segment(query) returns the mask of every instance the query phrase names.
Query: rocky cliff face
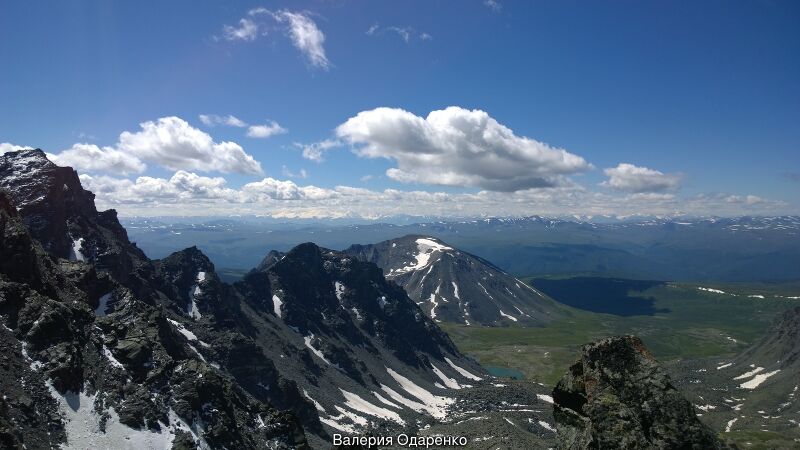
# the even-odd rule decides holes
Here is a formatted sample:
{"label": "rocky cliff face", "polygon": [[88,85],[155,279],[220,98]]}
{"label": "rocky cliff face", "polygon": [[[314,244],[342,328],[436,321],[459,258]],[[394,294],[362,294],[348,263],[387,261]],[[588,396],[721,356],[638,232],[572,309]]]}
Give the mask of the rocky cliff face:
{"label": "rocky cliff face", "polygon": [[535,289],[499,269],[487,261],[457,249],[435,238],[424,236],[411,235],[371,245],[353,245],[345,251],[357,258],[374,263],[384,270],[385,276],[403,287],[426,314],[436,322],[449,322],[470,325],[499,326],[520,325],[532,326],[543,325],[564,314],[558,305]]}
{"label": "rocky cliff face", "polygon": [[572,366],[553,391],[554,409],[559,445],[561,449],[673,449],[677,448],[698,449],[719,449],[727,447],[715,437],[715,433],[697,418],[697,410],[672,384],[669,378],[636,336],[626,336],[605,339],[584,346],[579,360]]}
{"label": "rocky cliff face", "polygon": [[39,150],[8,153],[0,157],[0,185],[9,189],[0,189],[0,365],[0,441],[5,448],[172,448],[307,448],[306,438],[296,414],[279,411],[271,402],[255,397],[239,384],[232,372],[205,357],[216,350],[184,327],[186,300],[191,298],[171,276],[193,270],[199,265],[214,270],[199,254],[154,265],[128,240],[114,213],[95,211],[91,193],[83,190],[73,170],[52,165]]}

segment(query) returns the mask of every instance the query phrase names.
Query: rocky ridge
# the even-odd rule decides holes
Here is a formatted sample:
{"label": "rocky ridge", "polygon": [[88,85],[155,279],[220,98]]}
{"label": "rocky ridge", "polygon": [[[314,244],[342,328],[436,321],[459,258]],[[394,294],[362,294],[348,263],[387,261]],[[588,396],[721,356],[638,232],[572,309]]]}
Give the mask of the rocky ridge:
{"label": "rocky ridge", "polygon": [[625,336],[604,339],[584,346],[580,357],[559,382],[553,392],[554,414],[557,427],[559,449],[598,449],[607,448],[630,449],[672,449],[677,448],[720,449],[728,447],[718,439],[713,431],[698,419],[696,409],[673,385],[669,377],[653,358],[640,339],[634,336]]}

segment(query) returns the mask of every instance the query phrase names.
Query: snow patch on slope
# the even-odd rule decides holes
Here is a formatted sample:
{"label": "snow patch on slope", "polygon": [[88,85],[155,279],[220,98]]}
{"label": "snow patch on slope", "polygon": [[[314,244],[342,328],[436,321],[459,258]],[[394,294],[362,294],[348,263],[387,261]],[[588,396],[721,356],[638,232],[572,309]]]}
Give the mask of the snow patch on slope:
{"label": "snow patch on slope", "polygon": [[283,303],[281,299],[276,295],[273,295],[272,299],[273,303],[273,310],[275,314],[278,318],[282,318],[282,312],[281,307]]}
{"label": "snow patch on slope", "polygon": [[80,449],[107,448],[136,450],[141,449],[171,449],[176,430],[181,429],[190,433],[195,439],[200,448],[209,449],[208,445],[173,411],[169,411],[169,424],[162,424],[162,430],[158,432],[131,428],[119,422],[119,416],[112,407],[107,410],[109,416],[105,424],[105,431],[101,431],[100,422],[101,418],[94,410],[95,395],[88,396],[83,392],[76,393],[68,392],[63,395],[59,393],[48,383],[51,394],[57,401],[59,405],[59,412],[64,421],[67,438],[67,443],[62,445],[62,449]]}
{"label": "snow patch on slope", "polygon": [[750,380],[741,384],[740,387],[746,389],[754,389],[757,387],[769,378],[781,371],[779,369],[774,371],[765,373],[757,374]]}
{"label": "snow patch on slope", "polygon": [[319,350],[312,346],[311,342],[314,338],[314,334],[307,335],[309,336],[304,336],[304,340],[305,346],[311,350],[314,354],[322,360],[329,365],[331,365],[330,361],[326,359],[323,353]]}
{"label": "snow patch on slope", "polygon": [[84,240],[83,238],[79,238],[73,240],[72,246],[70,251],[70,255],[69,259],[72,261],[79,261],[83,262],[86,260],[85,256],[81,250],[83,246]]}
{"label": "snow patch on slope", "polygon": [[445,419],[448,406],[454,402],[452,398],[437,396],[419,386],[412,381],[387,367],[386,369],[389,374],[404,390],[424,403],[424,409],[433,417],[439,419]]}
{"label": "snow patch on slope", "polygon": [[454,363],[448,357],[444,357],[445,361],[454,369],[460,374],[466,378],[470,379],[481,382],[482,378],[477,376],[462,368],[458,366]]}
{"label": "snow patch on slope", "polygon": [[437,242],[429,238],[420,238],[416,240],[417,248],[417,252],[414,256],[415,261],[404,267],[390,270],[389,276],[394,276],[423,269],[428,266],[431,256],[437,252],[444,252],[453,249]]}
{"label": "snow patch on slope", "polygon": [[404,426],[405,422],[397,413],[375,405],[362,398],[356,394],[346,391],[340,388],[340,389],[346,400],[345,405],[354,410],[383,419],[390,420]]}
{"label": "snow patch on slope", "polygon": [[462,389],[458,382],[454,379],[447,377],[439,368],[432,364],[431,365],[434,372],[444,384],[447,388],[456,389]]}
{"label": "snow patch on slope", "polygon": [[186,313],[191,317],[196,320],[201,318],[202,314],[200,312],[196,301],[196,297],[202,294],[202,290],[199,284],[205,281],[206,273],[201,271],[197,273],[196,280],[196,284],[190,288],[189,296],[191,301],[187,308]]}

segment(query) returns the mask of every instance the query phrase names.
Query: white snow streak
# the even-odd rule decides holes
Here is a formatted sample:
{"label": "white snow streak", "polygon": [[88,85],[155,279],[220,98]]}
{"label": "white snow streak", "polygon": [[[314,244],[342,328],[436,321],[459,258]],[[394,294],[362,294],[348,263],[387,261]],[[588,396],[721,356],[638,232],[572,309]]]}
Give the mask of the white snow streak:
{"label": "white snow streak", "polygon": [[278,318],[282,318],[282,312],[281,307],[283,303],[281,299],[276,295],[273,295],[272,299],[273,303],[273,310],[275,314]]}
{"label": "white snow streak", "polygon": [[304,340],[305,346],[311,350],[315,355],[321,359],[326,363],[330,365],[330,361],[327,360],[322,352],[311,345],[311,343],[314,338],[314,334],[312,334],[308,336],[304,336]]}
{"label": "white snow streak", "polygon": [[746,389],[754,389],[757,387],[769,378],[781,371],[779,369],[774,371],[760,374],[758,374],[749,381],[742,383],[739,387]]}
{"label": "white snow streak", "polygon": [[442,419],[446,417],[447,408],[454,400],[446,397],[436,396],[393,370],[387,367],[386,370],[404,390],[424,403],[424,407],[427,412],[435,418]]}
{"label": "white snow streak", "polygon": [[519,321],[518,320],[518,319],[512,316],[507,314],[503,311],[500,309],[498,309],[501,316],[505,317],[514,321],[515,322]]}
{"label": "white snow streak", "polygon": [[77,238],[79,239],[74,239],[72,245],[70,253],[70,260],[73,261],[82,261],[82,262],[86,260],[84,255],[81,249],[84,242],[84,238]]}
{"label": "white snow streak", "polygon": [[453,363],[448,357],[444,357],[445,361],[454,369],[460,374],[466,378],[471,379],[475,381],[479,381],[483,379],[477,376],[462,368]]}
{"label": "white snow streak", "polygon": [[456,389],[462,389],[458,382],[454,379],[447,377],[439,368],[432,364],[431,365],[434,372],[444,384],[447,388]]}
{"label": "white snow streak", "polygon": [[760,372],[764,370],[764,368],[762,367],[756,367],[756,368],[739,376],[735,377],[734,376],[734,380],[739,380],[749,378]]}
{"label": "white snow streak", "polygon": [[355,394],[344,390],[340,388],[340,389],[346,400],[345,405],[354,410],[383,419],[390,420],[404,426],[405,421],[395,412],[375,405]]}

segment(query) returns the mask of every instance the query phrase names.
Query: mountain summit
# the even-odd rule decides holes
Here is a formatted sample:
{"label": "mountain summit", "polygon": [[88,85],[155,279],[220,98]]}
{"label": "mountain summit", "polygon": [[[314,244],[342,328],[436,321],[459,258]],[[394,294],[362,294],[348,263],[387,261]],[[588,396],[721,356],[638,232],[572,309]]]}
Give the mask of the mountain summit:
{"label": "mountain summit", "polygon": [[556,303],[537,290],[508,274],[482,258],[457,249],[433,237],[417,235],[411,235],[371,245],[354,245],[344,251],[357,258],[374,263],[383,269],[387,278],[402,286],[428,316],[438,322],[448,322],[469,325],[502,326],[515,325],[543,325],[562,315],[562,311]]}

